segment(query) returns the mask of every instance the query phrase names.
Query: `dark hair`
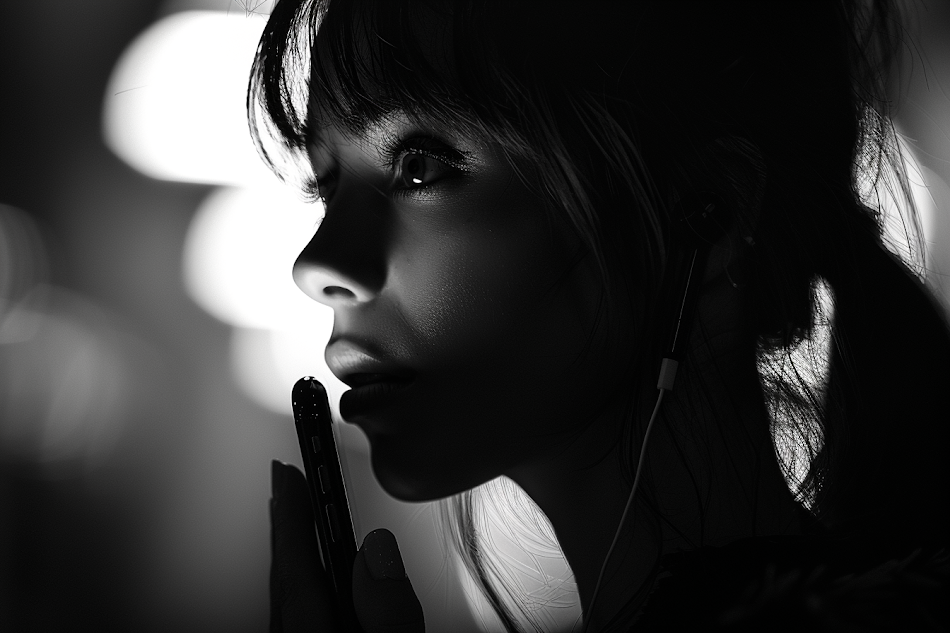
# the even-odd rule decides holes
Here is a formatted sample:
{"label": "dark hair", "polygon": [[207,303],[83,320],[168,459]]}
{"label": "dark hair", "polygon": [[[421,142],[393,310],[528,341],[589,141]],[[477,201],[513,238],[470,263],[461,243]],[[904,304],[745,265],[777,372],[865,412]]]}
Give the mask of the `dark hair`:
{"label": "dark hair", "polygon": [[[919,269],[923,254],[915,212],[885,94],[888,70],[900,50],[902,30],[896,5],[884,0],[795,3],[743,2],[555,3],[461,0],[281,0],[268,22],[252,69],[248,100],[250,127],[267,162],[280,171],[278,152],[298,153],[305,148],[308,116],[354,131],[397,110],[412,118],[434,120],[500,145],[524,181],[548,201],[554,219],[568,223],[598,259],[605,284],[605,308],[617,291],[648,307],[630,323],[641,351],[631,361],[630,376],[655,376],[662,350],[655,334],[671,301],[667,282],[682,257],[673,228],[678,200],[690,190],[711,189],[725,200],[753,240],[745,331],[757,358],[763,392],[778,435],[792,438],[809,463],[807,474],[785,473],[813,514],[829,528],[901,544],[943,541],[950,532],[946,495],[948,474],[942,392],[950,383],[950,330],[936,301],[912,269],[884,246],[882,204],[873,194],[891,195],[902,209],[908,261]],[[820,380],[804,375],[801,350],[812,344],[821,315],[818,290],[829,287],[833,302],[830,354]],[[464,494],[456,501],[463,529],[454,533],[476,576],[484,576]],[[634,400],[623,436],[631,463],[645,423]],[[660,520],[651,505],[648,472],[636,512]],[[514,619],[485,578],[487,596],[511,628]],[[449,29],[428,29],[430,11],[445,13]],[[803,364],[821,365],[817,352]]]}

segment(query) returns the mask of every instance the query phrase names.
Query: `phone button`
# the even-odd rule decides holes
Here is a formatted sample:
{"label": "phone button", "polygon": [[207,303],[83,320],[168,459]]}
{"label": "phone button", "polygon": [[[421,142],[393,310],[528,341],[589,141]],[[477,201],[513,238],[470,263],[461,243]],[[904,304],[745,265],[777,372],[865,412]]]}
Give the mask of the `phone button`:
{"label": "phone button", "polygon": [[326,470],[325,466],[318,466],[317,473],[321,491],[325,494],[329,493],[328,492],[328,486]]}
{"label": "phone button", "polygon": [[316,454],[320,452],[321,448],[321,444],[318,436],[311,436],[311,440],[313,451]]}
{"label": "phone button", "polygon": [[332,504],[328,504],[325,509],[326,509],[331,540],[335,543],[338,539],[339,534],[338,519],[336,509]]}

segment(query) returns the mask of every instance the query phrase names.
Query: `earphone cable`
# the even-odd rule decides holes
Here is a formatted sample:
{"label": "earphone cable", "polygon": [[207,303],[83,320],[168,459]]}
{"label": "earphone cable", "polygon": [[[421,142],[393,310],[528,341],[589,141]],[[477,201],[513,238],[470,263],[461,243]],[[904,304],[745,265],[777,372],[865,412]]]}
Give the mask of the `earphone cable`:
{"label": "earphone cable", "polygon": [[[588,629],[607,566],[632,508],[632,503],[640,482],[648,441],[663,399],[666,392],[673,389],[678,366],[682,356],[683,339],[680,335],[688,336],[692,322],[692,313],[695,306],[689,302],[693,276],[698,264],[700,270],[704,270],[707,251],[697,247],[690,258],[685,284],[685,288],[678,312],[672,341],[668,354],[662,358],[657,385],[658,397],[645,431],[641,447],[633,484],[617,529],[600,570],[582,628],[582,633],[587,633]],[[711,210],[708,205],[705,210]]]}
{"label": "earphone cable", "polygon": [[[631,510],[634,497],[640,481],[647,444],[665,393],[668,389],[661,387],[658,396],[655,406],[645,432],[640,452],[636,471],[632,488],[628,498],[616,532],[601,568],[588,610],[588,616],[592,615],[594,606],[603,580],[607,565],[619,539],[623,527]],[[585,616],[582,633],[587,633],[591,618]],[[673,371],[675,375],[675,361],[671,361],[674,365]]]}

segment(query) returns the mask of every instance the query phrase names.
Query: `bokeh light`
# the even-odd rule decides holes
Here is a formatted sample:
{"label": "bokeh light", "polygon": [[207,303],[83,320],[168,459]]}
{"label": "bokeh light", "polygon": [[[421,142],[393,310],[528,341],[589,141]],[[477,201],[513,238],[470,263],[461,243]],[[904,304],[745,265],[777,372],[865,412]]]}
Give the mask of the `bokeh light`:
{"label": "bokeh light", "polygon": [[189,228],[183,255],[183,273],[185,285],[190,295],[200,306],[225,323],[240,327],[276,329],[303,325],[328,329],[332,322],[332,310],[313,301],[299,290],[292,279],[291,272],[295,259],[314,233],[322,212],[318,206],[301,204],[289,187],[271,187],[252,189],[223,188],[213,191],[198,208]]}
{"label": "bokeh light", "polygon": [[302,374],[317,375],[337,398],[344,387],[326,368],[321,350],[332,328],[332,311],[310,300],[297,289],[290,275],[294,260],[313,234],[323,214],[320,204],[306,204],[264,167],[248,135],[244,99],[251,60],[265,22],[260,15],[206,11],[180,11],[153,24],[126,49],[112,73],[104,108],[104,135],[111,148],[134,168],[156,178],[225,186],[210,193],[192,218],[183,250],[183,278],[187,292],[206,312],[235,328],[230,367],[239,386],[262,407],[281,413],[289,412],[288,387]]}
{"label": "bokeh light", "polygon": [[0,203],[0,456],[4,461],[38,466],[46,477],[66,477],[85,472],[101,464],[117,442],[129,413],[132,392],[128,348],[138,345],[106,310],[76,293],[49,284],[47,251],[37,224],[25,211]]}
{"label": "bokeh light", "polygon": [[183,279],[190,296],[210,314],[234,327],[232,335],[231,369],[235,379],[244,392],[263,407],[279,413],[289,413],[289,388],[301,375],[314,375],[328,388],[334,409],[345,386],[331,374],[323,358],[323,352],[332,328],[332,310],[311,300],[298,289],[290,275],[294,261],[314,232],[322,212],[321,206],[305,204],[287,187],[260,187],[255,189],[224,188],[213,191],[198,208],[189,228],[183,252]]}
{"label": "bokeh light", "polygon": [[262,16],[246,17],[242,14],[207,11],[183,11],[156,22],[136,38],[117,62],[108,86],[103,111],[103,129],[107,144],[124,160],[143,173],[157,178],[177,181],[252,186],[258,183],[271,184],[276,180],[259,159],[248,135],[244,102],[250,65],[265,22]]}

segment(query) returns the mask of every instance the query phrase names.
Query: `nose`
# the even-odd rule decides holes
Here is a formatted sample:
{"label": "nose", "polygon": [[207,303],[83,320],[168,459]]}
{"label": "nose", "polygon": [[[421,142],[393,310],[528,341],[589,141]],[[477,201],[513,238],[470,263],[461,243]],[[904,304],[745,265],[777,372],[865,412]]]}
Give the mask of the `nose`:
{"label": "nose", "polygon": [[382,251],[378,229],[359,221],[355,212],[350,217],[344,212],[340,214],[328,214],[311,240],[298,257],[293,268],[293,280],[303,292],[316,301],[334,308],[351,307],[373,300],[382,288],[385,278],[385,263],[379,255]]}

